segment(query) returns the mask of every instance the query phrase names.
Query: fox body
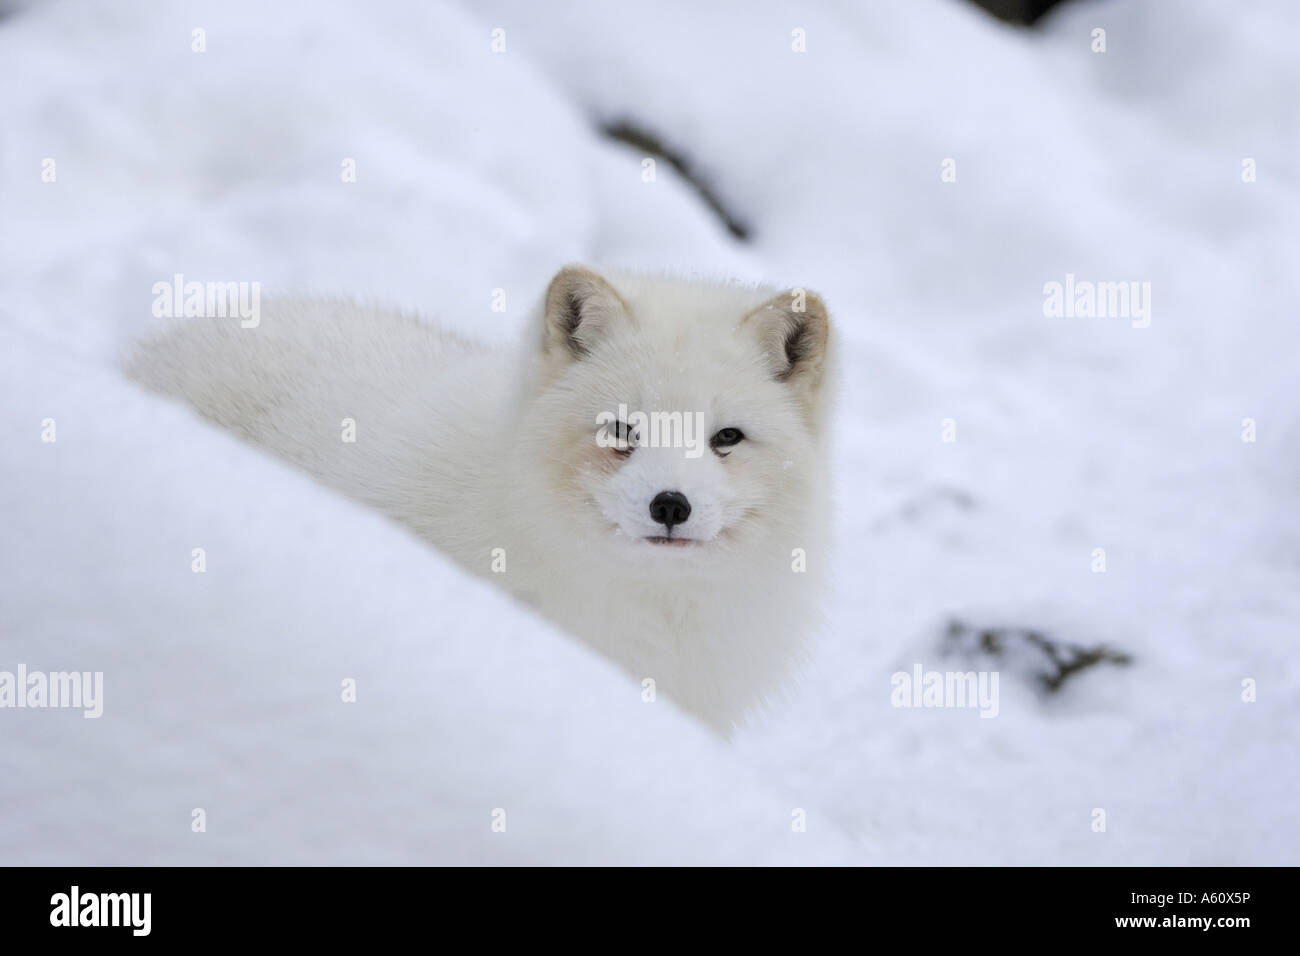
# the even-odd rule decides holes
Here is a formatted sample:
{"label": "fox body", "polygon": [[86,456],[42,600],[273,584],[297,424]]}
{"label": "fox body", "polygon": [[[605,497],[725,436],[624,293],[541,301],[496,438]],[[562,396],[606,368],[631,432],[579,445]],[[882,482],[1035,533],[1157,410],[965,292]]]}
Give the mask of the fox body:
{"label": "fox body", "polygon": [[825,436],[828,412],[829,318],[816,295],[678,278],[607,274],[571,265],[553,278],[521,346],[486,347],[406,315],[339,302],[284,300],[267,302],[255,328],[229,320],[189,319],[142,343],[128,361],[128,374],[154,390],[184,399],[201,414],[403,524],[475,573],[491,579],[622,666],[643,688],[651,686],[724,733],[783,688],[817,627],[828,511]]}

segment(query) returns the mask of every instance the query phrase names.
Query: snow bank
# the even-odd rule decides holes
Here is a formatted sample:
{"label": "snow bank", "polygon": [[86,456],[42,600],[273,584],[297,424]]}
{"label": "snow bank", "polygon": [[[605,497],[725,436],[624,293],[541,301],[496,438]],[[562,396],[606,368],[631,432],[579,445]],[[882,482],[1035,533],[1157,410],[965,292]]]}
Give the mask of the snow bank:
{"label": "snow bank", "polygon": [[[725,746],[662,701],[643,703],[639,686],[480,582],[470,580],[404,532],[114,377],[5,332],[1,385],[5,455],[0,469],[6,542],[0,584],[5,670],[103,672],[102,716],[87,719],[80,710],[5,709],[0,802],[0,861],[26,864],[257,863],[742,863],[835,862],[852,856],[812,807],[808,833],[791,832],[796,797],[773,797]],[[40,441],[40,422],[55,419],[55,442]]]}

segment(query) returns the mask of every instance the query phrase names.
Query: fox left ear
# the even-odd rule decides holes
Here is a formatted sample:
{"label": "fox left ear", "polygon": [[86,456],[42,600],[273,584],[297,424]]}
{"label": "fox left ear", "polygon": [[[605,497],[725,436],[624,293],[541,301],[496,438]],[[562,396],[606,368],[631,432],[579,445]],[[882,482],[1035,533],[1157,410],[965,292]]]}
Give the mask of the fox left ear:
{"label": "fox left ear", "polygon": [[592,270],[578,265],[570,265],[560,270],[552,280],[545,296],[544,309],[543,352],[554,360],[572,361],[587,356],[595,344],[612,324],[629,316],[626,304],[610,283]]}
{"label": "fox left ear", "polygon": [[815,293],[802,289],[792,289],[779,294],[746,315],[740,325],[756,332],[774,378],[815,394],[824,378],[829,330],[829,317],[823,301]]}

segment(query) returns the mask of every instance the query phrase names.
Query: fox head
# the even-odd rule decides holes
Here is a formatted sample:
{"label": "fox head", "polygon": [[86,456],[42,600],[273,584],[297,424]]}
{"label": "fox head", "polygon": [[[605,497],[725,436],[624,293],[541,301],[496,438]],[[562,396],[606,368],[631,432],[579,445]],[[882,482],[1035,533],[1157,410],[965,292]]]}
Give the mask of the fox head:
{"label": "fox head", "polygon": [[516,428],[525,483],[546,493],[530,520],[558,548],[576,541],[613,559],[653,562],[724,553],[730,549],[793,540],[818,496],[825,467],[820,451],[824,431],[830,325],[826,309],[819,296],[798,288],[781,292],[674,278],[602,275],[582,266],[569,266],[553,277],[541,306],[529,385]]}

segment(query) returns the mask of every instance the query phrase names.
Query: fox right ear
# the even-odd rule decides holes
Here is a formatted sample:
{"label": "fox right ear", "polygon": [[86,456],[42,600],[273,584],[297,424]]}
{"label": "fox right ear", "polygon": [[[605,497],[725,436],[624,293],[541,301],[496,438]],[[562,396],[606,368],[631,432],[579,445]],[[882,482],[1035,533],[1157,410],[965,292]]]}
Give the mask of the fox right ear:
{"label": "fox right ear", "polygon": [[582,266],[572,265],[564,268],[553,278],[546,293],[544,308],[543,352],[549,356],[570,360],[584,358],[612,322],[628,316],[628,308],[615,289],[603,277]]}
{"label": "fox right ear", "polygon": [[829,317],[825,304],[815,293],[802,289],[791,289],[777,295],[745,316],[740,324],[752,329],[758,337],[775,380],[788,383],[814,395],[823,382],[829,333]]}

